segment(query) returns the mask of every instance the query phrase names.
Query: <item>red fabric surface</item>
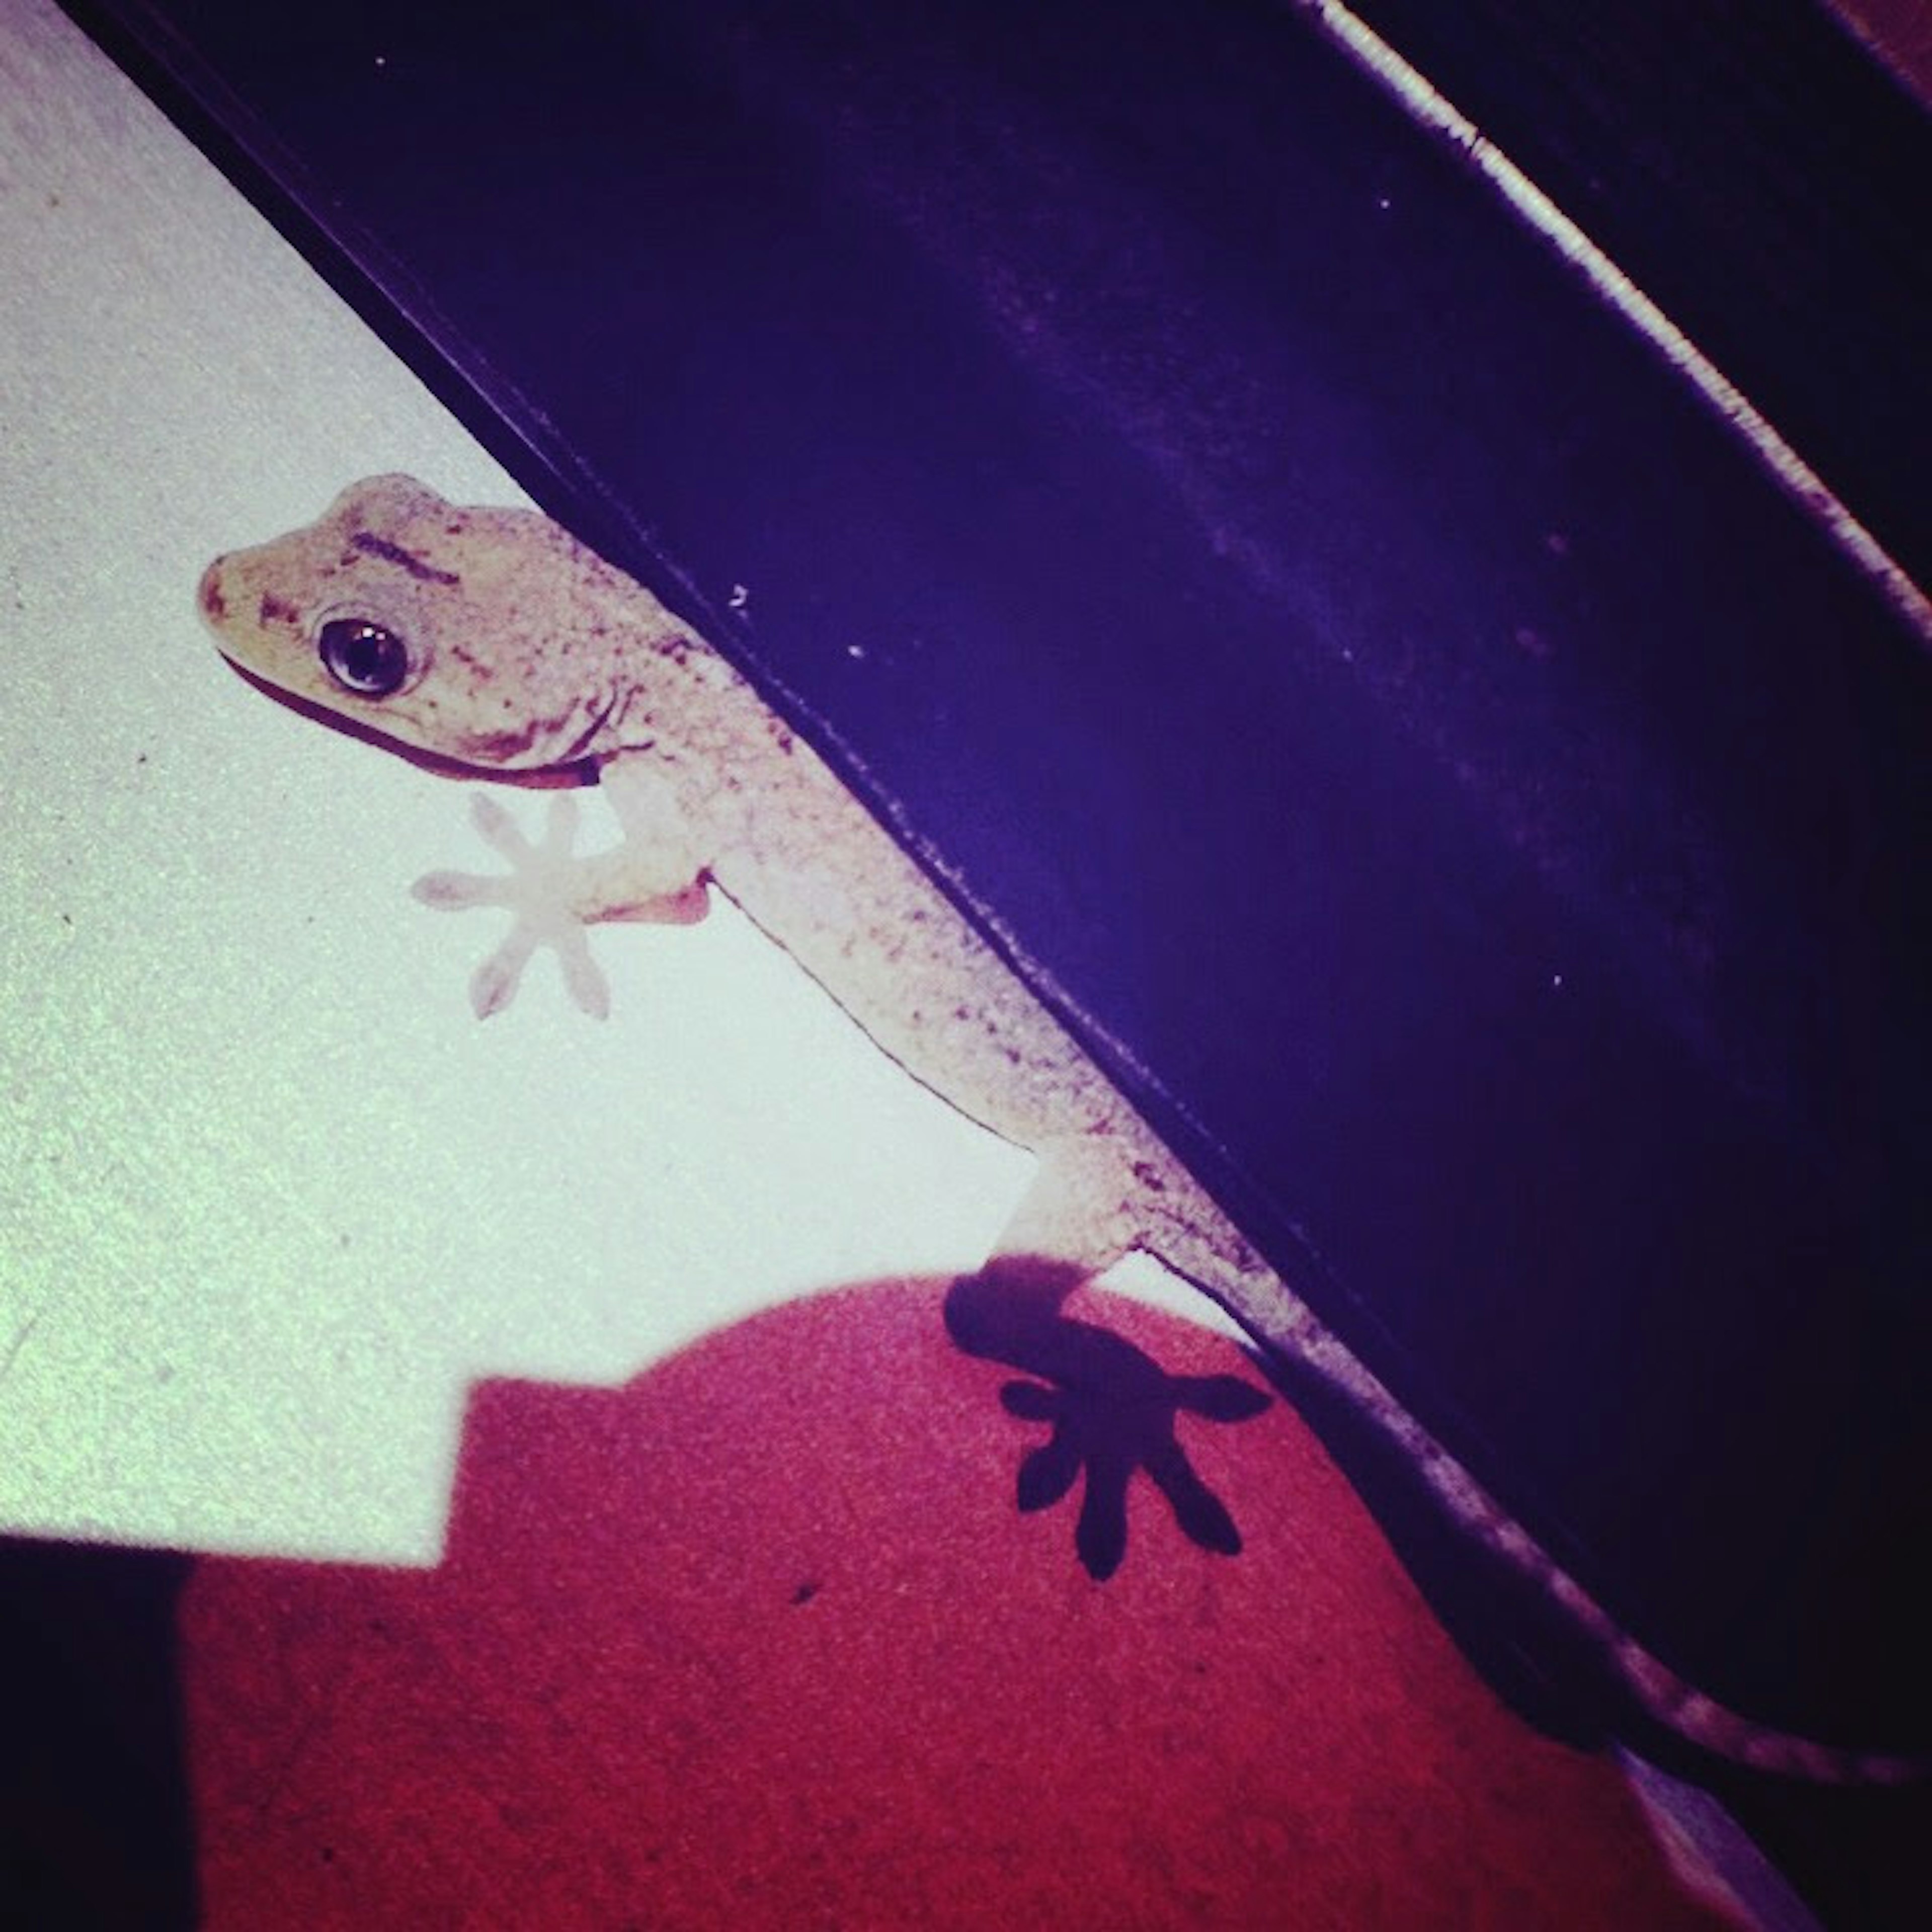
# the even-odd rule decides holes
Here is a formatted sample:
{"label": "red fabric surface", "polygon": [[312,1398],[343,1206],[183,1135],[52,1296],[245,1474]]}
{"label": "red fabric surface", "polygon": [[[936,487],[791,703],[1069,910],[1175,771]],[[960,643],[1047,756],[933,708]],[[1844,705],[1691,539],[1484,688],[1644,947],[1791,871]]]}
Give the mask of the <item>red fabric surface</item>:
{"label": "red fabric surface", "polygon": [[[1072,1501],[1023,1519],[1012,1502],[1017,1456],[1042,1434],[998,1407],[1006,1372],[950,1346],[934,1284],[902,1282],[796,1302],[715,1336],[616,1390],[494,1382],[474,1391],[445,1562],[430,1572],[224,1559],[201,1564],[182,1604],[183,1673],[209,1927],[1300,1927],[1687,1928],[1718,1923],[1669,1873],[1615,1767],[1540,1738],[1492,1696],[1441,1634],[1358,1502],[1290,1409],[1227,1427],[1183,1419],[1181,1441],[1239,1524],[1246,1548],[1232,1561],[1194,1547],[1144,1479],[1135,1482],[1125,1566],[1098,1585],[1074,1561]],[[1244,1370],[1228,1345],[1143,1310],[1088,1296],[1076,1302],[1184,1373]]]}

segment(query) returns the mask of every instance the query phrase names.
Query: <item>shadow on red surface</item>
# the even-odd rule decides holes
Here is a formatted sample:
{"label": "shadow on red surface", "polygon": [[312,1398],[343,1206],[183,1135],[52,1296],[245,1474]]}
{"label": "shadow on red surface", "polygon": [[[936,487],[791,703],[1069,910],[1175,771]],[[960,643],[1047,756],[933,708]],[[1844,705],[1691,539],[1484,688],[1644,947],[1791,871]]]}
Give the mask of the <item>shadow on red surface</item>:
{"label": "shadow on red surface", "polygon": [[[1679,1926],[1718,1922],[1682,1890],[1612,1766],[1540,1736],[1496,1699],[1444,1635],[1360,1504],[1294,1412],[1278,1402],[1228,1428],[1183,1414],[1177,1436],[1198,1480],[1240,1526],[1236,1560],[1206,1556],[1148,1482],[1126,1487],[1127,1560],[1103,1586],[1076,1563],[1065,1512],[1013,1510],[1018,1430],[994,1398],[1003,1371],[956,1352],[940,1320],[943,1283],[868,1285],[788,1305],[712,1336],[616,1390],[493,1382],[474,1391],[444,1562],[428,1573],[264,1561],[204,1561],[182,1598],[181,1661],[206,1924],[714,1925]],[[1105,1322],[1177,1376],[1226,1377],[1246,1366],[1228,1342],[1110,1298]]]}

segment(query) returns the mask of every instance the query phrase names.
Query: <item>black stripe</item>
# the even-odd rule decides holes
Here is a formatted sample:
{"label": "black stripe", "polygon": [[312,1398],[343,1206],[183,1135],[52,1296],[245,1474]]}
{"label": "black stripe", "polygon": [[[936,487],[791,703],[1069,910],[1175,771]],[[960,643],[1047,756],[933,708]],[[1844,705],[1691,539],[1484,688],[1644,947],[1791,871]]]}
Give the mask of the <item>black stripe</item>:
{"label": "black stripe", "polygon": [[351,537],[351,544],[357,550],[398,566],[417,580],[454,585],[460,582],[460,576],[434,568],[411,553],[368,531],[358,531]]}

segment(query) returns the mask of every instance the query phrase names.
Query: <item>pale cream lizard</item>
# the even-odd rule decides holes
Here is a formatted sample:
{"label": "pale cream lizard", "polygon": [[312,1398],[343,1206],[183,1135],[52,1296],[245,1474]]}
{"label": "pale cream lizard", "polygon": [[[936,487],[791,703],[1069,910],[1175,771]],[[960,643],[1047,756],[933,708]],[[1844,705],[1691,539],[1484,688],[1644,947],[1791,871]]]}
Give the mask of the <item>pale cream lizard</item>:
{"label": "pale cream lizard", "polygon": [[230,660],[279,694],[398,748],[472,772],[522,781],[593,766],[626,835],[613,852],[573,856],[574,811],[562,794],[542,844],[526,843],[501,806],[479,800],[478,824],[512,866],[501,878],[442,873],[418,882],[418,896],[443,908],[500,904],[514,915],[510,937],[474,977],[472,1002],[483,1016],[507,1006],[534,950],[554,947],[578,1004],[602,1014],[608,999],[583,932],[599,920],[694,921],[714,884],[812,976],[884,1050],[966,1114],[1040,1157],[1039,1172],[984,1270],[955,1289],[948,1323],[962,1346],[1002,1359],[994,1303],[1007,1294],[1048,1308],[1132,1250],[1150,1253],[1220,1302],[1258,1342],[1310,1366],[1395,1442],[1451,1516],[1498,1557],[1534,1581],[1587,1634],[1651,1718],[1704,1750],[1760,1768],[1829,1779],[1898,1778],[1918,1768],[1900,1760],[1834,1750],[1768,1730],[1706,1698],[1636,1642],[1502,1510],[1276,1274],[957,905],[730,664],[647,591],[536,512],[454,506],[410,478],[386,476],[350,488],[314,526],[213,562],[200,584],[199,607]]}

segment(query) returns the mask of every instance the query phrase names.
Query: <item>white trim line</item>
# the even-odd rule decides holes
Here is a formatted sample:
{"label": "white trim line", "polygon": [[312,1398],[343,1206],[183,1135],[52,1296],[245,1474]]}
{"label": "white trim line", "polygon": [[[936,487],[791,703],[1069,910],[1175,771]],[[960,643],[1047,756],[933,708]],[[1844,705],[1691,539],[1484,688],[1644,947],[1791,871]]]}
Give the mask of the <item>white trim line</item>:
{"label": "white trim line", "polygon": [[1338,0],[1298,0],[1298,4],[1349,57],[1389,90],[1417,123],[1454,142],[1514,208],[1684,376],[1752,450],[1785,491],[1817,520],[1928,646],[1932,648],[1932,601],[1742,392],[1551,199],[1419,72]]}

